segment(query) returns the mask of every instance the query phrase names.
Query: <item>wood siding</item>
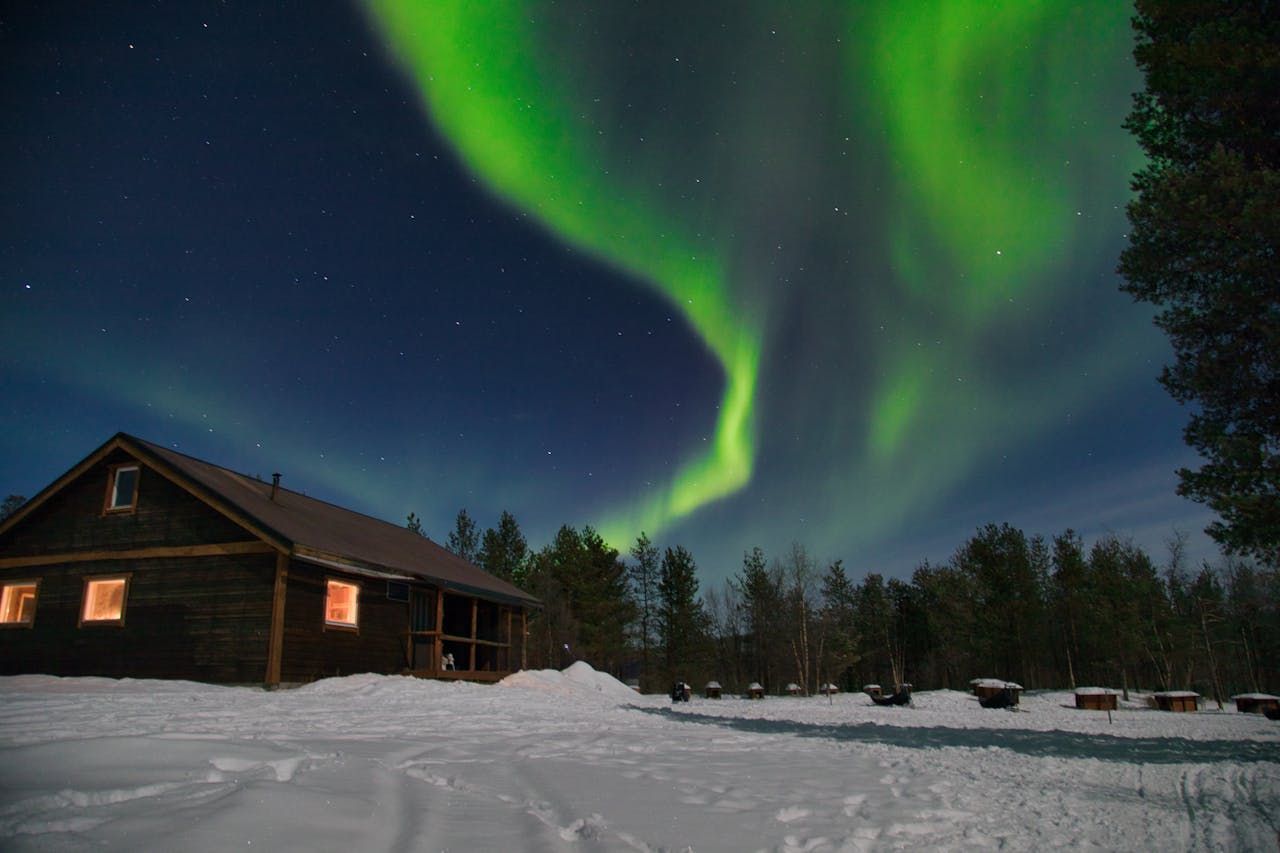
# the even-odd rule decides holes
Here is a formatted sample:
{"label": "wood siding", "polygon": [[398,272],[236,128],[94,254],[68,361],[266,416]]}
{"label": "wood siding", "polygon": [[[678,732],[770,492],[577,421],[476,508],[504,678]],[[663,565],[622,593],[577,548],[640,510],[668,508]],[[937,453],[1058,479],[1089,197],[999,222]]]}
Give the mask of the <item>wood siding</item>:
{"label": "wood siding", "polygon": [[91,550],[193,545],[237,541],[252,538],[245,530],[151,468],[141,466],[136,510],[129,512],[104,513],[104,501],[112,465],[134,459],[121,450],[110,455],[50,498],[6,534],[0,542],[0,557],[26,556]]}
{"label": "wood siding", "polygon": [[[319,678],[368,672],[390,674],[407,672],[408,602],[387,599],[385,580],[351,575],[294,559],[289,565],[285,601],[284,634],[280,677],[283,682],[309,682]],[[361,588],[358,601],[358,628],[354,630],[325,625],[325,584],[327,577],[357,583]]]}
{"label": "wood siding", "polygon": [[[142,560],[136,562],[111,560],[41,567],[39,592],[33,627],[0,630],[0,674],[48,673],[66,676],[90,675],[111,677],[176,678],[225,683],[261,683],[265,677],[275,559],[270,554],[241,556]],[[83,579],[87,576],[129,574],[124,625],[78,625],[82,605]],[[0,573],[2,580],[31,576],[31,569],[7,569]]]}

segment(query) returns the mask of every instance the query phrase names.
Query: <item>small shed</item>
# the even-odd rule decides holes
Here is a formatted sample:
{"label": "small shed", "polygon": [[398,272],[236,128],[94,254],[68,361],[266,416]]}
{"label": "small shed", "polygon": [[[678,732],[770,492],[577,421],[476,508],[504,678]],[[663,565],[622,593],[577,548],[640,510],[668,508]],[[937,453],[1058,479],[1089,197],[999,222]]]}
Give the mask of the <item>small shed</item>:
{"label": "small shed", "polygon": [[881,685],[872,683],[874,684],[865,684],[862,689],[864,693],[870,696],[879,696],[883,695],[883,691]]}
{"label": "small shed", "polygon": [[830,696],[839,693],[840,691],[839,687],[833,683],[827,683],[822,685],[819,690],[820,694]]}
{"label": "small shed", "polygon": [[1154,693],[1154,699],[1158,710],[1176,712],[1194,712],[1198,710],[1199,694],[1189,691],[1167,691]]}
{"label": "small shed", "polygon": [[1013,704],[1017,705],[1020,693],[1024,688],[1018,683],[991,678],[973,679],[970,683],[975,695],[980,699],[988,699],[1001,693],[1008,689],[1012,696]]}
{"label": "small shed", "polygon": [[710,681],[705,685],[704,692],[705,699],[722,699],[722,687],[720,683],[716,681]]}
{"label": "small shed", "polygon": [[802,687],[798,684],[793,682],[786,685],[785,691],[788,696],[799,696],[802,692]]}
{"label": "small shed", "polygon": [[1078,709],[1103,710],[1116,710],[1118,698],[1116,692],[1108,689],[1097,687],[1082,687],[1075,690],[1075,704]]}
{"label": "small shed", "polygon": [[1274,695],[1261,693],[1239,694],[1232,697],[1236,704],[1237,712],[1263,714],[1269,708],[1275,711],[1280,711],[1280,698]]}
{"label": "small shed", "polygon": [[746,692],[746,699],[764,699],[764,688],[759,682],[753,682],[748,685]]}

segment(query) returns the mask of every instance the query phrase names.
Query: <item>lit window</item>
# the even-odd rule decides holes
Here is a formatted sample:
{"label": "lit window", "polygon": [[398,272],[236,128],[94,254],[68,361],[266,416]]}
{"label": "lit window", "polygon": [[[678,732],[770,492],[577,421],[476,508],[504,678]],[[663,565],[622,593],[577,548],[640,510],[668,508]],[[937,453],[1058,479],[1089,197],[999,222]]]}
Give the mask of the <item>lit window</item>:
{"label": "lit window", "polygon": [[107,505],[108,511],[133,509],[136,503],[139,474],[139,468],[136,464],[117,467],[112,469]]}
{"label": "lit window", "polygon": [[358,593],[359,589],[356,584],[334,580],[328,580],[327,585],[325,618],[326,624],[350,627],[356,627],[357,623]]}
{"label": "lit window", "polygon": [[127,578],[122,577],[86,579],[81,619],[82,623],[123,623]]}
{"label": "lit window", "polygon": [[37,583],[33,581],[22,581],[18,582],[5,583],[0,591],[0,624],[5,625],[30,626],[34,621],[37,593]]}

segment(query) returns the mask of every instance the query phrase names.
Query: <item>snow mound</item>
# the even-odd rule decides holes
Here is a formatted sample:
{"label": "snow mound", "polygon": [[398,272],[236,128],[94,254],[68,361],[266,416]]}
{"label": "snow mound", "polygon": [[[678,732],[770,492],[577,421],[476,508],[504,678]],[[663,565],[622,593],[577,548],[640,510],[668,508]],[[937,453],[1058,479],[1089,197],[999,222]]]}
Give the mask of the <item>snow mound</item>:
{"label": "snow mound", "polygon": [[595,695],[620,701],[630,701],[636,698],[635,691],[607,673],[600,672],[584,661],[577,661],[562,671],[550,670],[523,671],[515,673],[499,682],[498,686],[524,688],[571,697],[585,695]]}
{"label": "snow mound", "polygon": [[483,687],[465,682],[439,681],[406,675],[386,675],[370,673],[324,678],[298,687],[289,693],[301,696],[315,696],[337,701],[354,701],[409,702],[420,701],[425,697],[447,696]]}

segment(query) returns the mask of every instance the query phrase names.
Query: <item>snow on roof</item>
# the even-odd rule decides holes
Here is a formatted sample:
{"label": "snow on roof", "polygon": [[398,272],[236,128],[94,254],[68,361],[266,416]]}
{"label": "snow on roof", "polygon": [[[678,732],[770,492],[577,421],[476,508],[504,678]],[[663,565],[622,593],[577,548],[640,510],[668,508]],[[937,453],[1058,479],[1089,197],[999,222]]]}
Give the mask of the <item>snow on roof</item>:
{"label": "snow on roof", "polygon": [[751,682],[748,686],[748,690],[762,690],[763,688],[761,684],[757,682]]}
{"label": "snow on roof", "polygon": [[876,683],[867,684],[863,685],[863,690],[880,689],[881,685]]}
{"label": "snow on roof", "polygon": [[721,685],[718,681],[709,681],[706,685],[706,689],[721,689]]}
{"label": "snow on roof", "polygon": [[1075,690],[1075,695],[1108,695],[1115,694],[1118,692],[1107,688],[1095,687],[1080,687]]}
{"label": "snow on roof", "polygon": [[1163,691],[1161,692],[1156,692],[1153,696],[1165,698],[1198,698],[1200,694],[1190,691]]}
{"label": "snow on roof", "polygon": [[1241,699],[1263,701],[1272,700],[1280,701],[1280,697],[1274,695],[1262,693],[1248,693],[1246,694],[1241,694],[1230,697],[1234,700]]}
{"label": "snow on roof", "polygon": [[1024,689],[1021,685],[1014,682],[990,678],[978,678],[970,681],[970,685],[974,686],[998,688],[1007,688],[1019,690]]}

